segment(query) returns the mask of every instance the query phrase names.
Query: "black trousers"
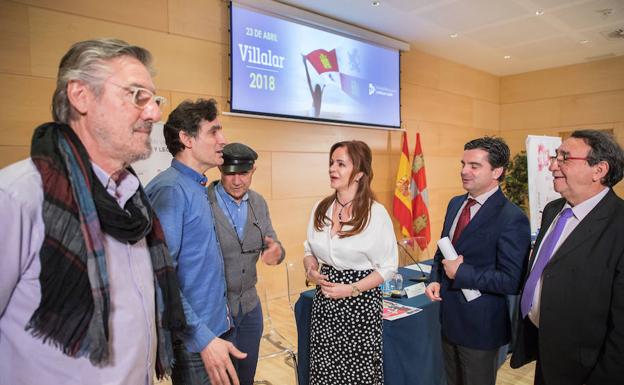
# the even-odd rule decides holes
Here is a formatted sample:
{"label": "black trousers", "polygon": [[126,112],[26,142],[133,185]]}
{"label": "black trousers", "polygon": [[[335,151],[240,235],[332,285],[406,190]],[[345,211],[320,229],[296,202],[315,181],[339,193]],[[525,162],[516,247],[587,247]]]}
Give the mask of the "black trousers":
{"label": "black trousers", "polygon": [[442,336],[442,347],[445,369],[447,380],[447,385],[495,385],[498,366],[498,348],[491,350],[485,350],[473,349],[451,343]]}

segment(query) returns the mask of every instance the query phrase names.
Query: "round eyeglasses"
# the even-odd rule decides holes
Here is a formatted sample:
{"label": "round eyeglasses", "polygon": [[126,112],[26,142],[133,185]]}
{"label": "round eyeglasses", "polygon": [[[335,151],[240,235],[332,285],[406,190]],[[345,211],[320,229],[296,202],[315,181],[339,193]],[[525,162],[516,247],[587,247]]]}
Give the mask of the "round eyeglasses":
{"label": "round eyeglasses", "polygon": [[136,86],[124,86],[111,82],[110,83],[128,92],[132,96],[131,101],[133,105],[140,109],[145,109],[153,100],[159,108],[165,105],[167,101],[165,97],[156,95],[150,90],[142,87]]}

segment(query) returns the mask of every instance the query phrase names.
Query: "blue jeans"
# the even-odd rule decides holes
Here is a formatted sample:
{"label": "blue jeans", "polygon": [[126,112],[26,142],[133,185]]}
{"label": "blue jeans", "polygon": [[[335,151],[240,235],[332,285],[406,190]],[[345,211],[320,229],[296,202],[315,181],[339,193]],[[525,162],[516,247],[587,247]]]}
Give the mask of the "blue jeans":
{"label": "blue jeans", "polygon": [[[211,383],[202,359],[200,353],[189,352],[180,338],[176,339],[174,337],[173,350],[175,362],[172,369],[172,374],[171,378],[173,385],[210,385]],[[233,329],[230,330],[221,335],[219,338],[226,340],[231,341],[231,335]]]}
{"label": "blue jeans", "polygon": [[171,378],[173,385],[210,385],[210,381],[202,359],[199,353],[193,353],[188,351],[181,339],[174,342],[173,348],[175,361],[172,370],[172,376]]}
{"label": "blue jeans", "polygon": [[256,307],[245,315],[239,306],[239,311],[236,317],[233,317],[234,327],[230,332],[227,339],[235,345],[242,352],[247,353],[247,357],[241,360],[233,359],[236,370],[240,381],[240,385],[253,385],[258,359],[260,341],[263,333],[263,317],[260,302]]}

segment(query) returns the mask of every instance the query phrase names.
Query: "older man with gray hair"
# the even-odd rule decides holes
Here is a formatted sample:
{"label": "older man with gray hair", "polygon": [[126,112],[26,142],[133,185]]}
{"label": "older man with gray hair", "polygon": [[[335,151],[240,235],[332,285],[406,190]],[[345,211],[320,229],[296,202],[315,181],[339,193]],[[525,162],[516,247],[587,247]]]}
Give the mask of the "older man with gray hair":
{"label": "older man with gray hair", "polygon": [[616,195],[612,188],[624,177],[624,151],[611,135],[597,130],[577,130],[564,140],[551,159],[549,169],[552,173],[554,190],[561,194],[561,198],[548,203],[544,209],[540,229],[528,266],[528,270],[523,286],[516,342],[510,364],[513,369],[536,360],[535,385],[619,385],[624,381],[624,200]]}
{"label": "older man with gray hair", "polygon": [[61,60],[53,100],[53,122],[41,125],[34,130],[30,157],[0,170],[0,207],[1,217],[0,251],[0,383],[13,385],[43,383],[71,385],[94,384],[151,384],[155,373],[160,377],[168,372],[172,356],[169,330],[185,328],[185,321],[177,280],[165,243],[161,227],[130,164],[149,155],[152,124],[160,119],[162,98],[156,95],[151,73],[151,55],[146,49],[115,39],[101,39],[75,43]]}

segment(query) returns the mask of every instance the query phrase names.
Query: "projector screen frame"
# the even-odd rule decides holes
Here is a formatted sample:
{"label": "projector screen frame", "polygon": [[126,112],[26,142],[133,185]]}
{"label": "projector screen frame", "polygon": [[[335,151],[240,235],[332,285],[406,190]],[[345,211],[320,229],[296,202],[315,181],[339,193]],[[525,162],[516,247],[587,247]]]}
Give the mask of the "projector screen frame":
{"label": "projector screen frame", "polygon": [[[380,129],[394,131],[401,131],[403,127],[401,105],[401,61],[402,51],[409,50],[409,44],[373,32],[291,6],[269,0],[237,0],[229,2],[228,7],[230,25],[228,30],[229,34],[229,97],[227,101],[230,109],[228,113],[224,111],[224,115],[300,122],[365,128]],[[385,49],[396,50],[398,55],[397,61],[398,87],[398,125],[390,125],[344,120],[331,119],[319,117],[310,117],[269,112],[262,112],[233,108],[232,101],[235,92],[233,82],[233,43],[232,20],[233,16],[232,7],[235,6],[312,28],[341,36]]]}

